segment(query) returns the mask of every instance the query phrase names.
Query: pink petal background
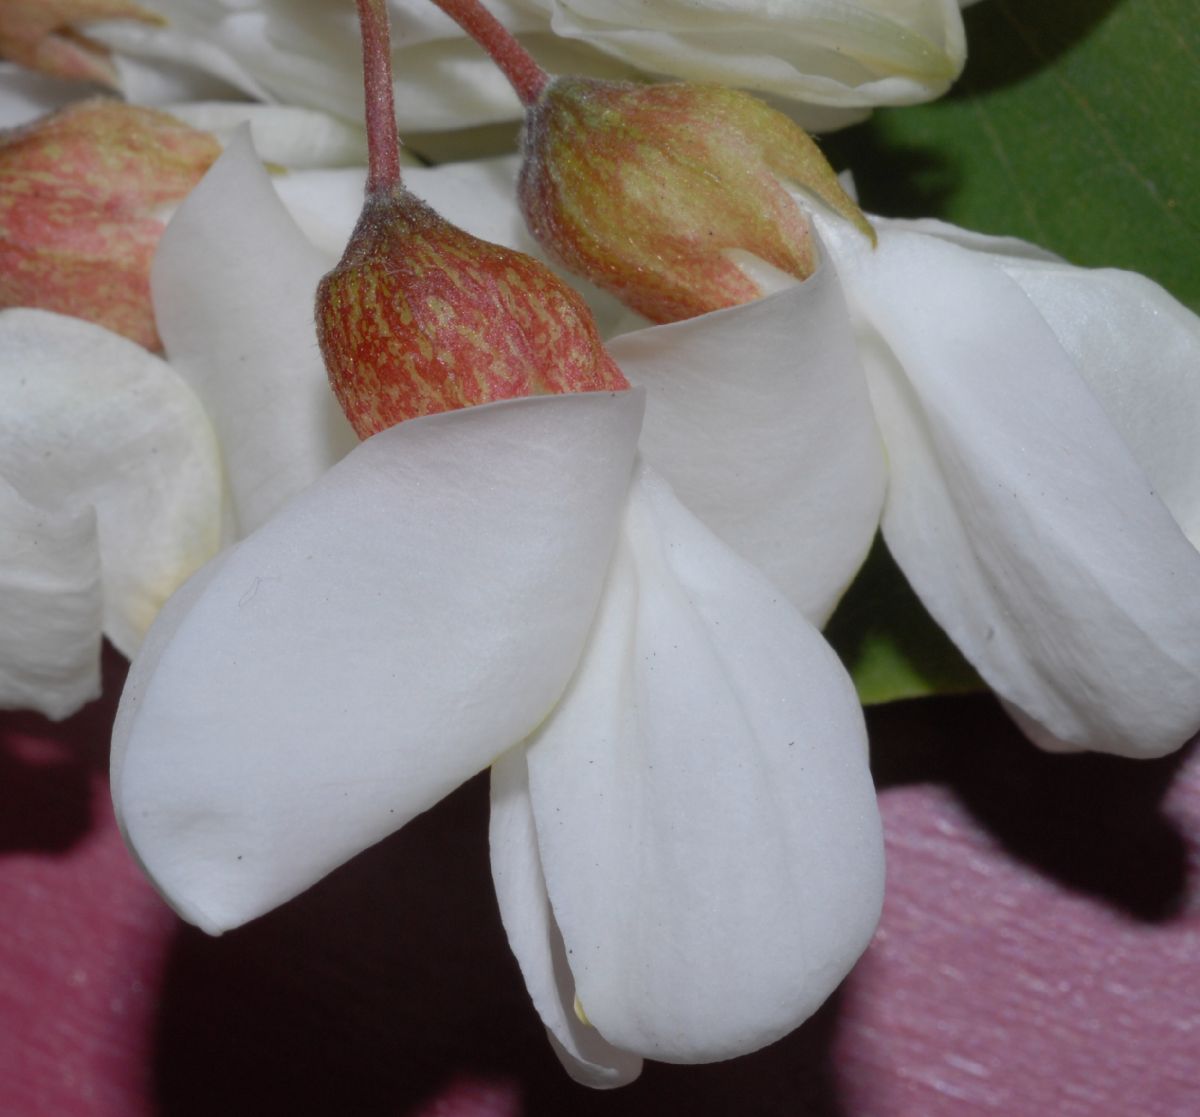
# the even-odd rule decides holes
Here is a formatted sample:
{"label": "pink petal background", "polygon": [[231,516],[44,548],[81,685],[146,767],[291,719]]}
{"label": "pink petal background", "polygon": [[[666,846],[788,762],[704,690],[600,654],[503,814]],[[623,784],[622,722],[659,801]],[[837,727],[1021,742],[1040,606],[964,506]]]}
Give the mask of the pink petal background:
{"label": "pink petal background", "polygon": [[29,1117],[322,1114],[484,1117],[573,1114],[804,1115],[811,1117],[949,1116],[1192,1117],[1200,1113],[1200,760],[1194,754],[1143,764],[1095,757],[1047,757],[1025,744],[988,698],[927,701],[874,711],[870,721],[889,848],[889,889],[883,925],[866,959],[836,998],[808,1025],[766,1051],[727,1064],[695,1068],[650,1066],[640,1083],[614,1094],[593,1094],[568,1082],[548,1050],[500,931],[486,859],[486,786],[480,779],[288,907],[218,941],[180,925],[146,885],[121,844],[108,803],[105,770],[108,730],[124,666],[111,655],[106,699],[59,726],[25,715],[0,716],[0,1114]]}

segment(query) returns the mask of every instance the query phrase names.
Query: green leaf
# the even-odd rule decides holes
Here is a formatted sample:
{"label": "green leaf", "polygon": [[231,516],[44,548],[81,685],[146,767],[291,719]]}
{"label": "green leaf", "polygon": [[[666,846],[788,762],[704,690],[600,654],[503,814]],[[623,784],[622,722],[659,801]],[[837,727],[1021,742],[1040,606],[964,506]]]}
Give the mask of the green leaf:
{"label": "green leaf", "polygon": [[877,538],[868,559],[824,631],[851,674],[862,703],[873,704],[934,694],[961,693],[983,689],[984,684],[925,610],[892,559],[881,538]]}
{"label": "green leaf", "polygon": [[824,145],[838,164],[852,168],[866,209],[895,216],[936,216],[983,232],[1023,236],[1083,265],[1124,267],[1153,277],[1195,310],[1200,310],[1200,148],[1195,137],[1200,114],[1200,13],[1192,0],[987,0],[965,12],[970,53],[966,72],[949,97],[931,105],[878,112],[870,123],[829,139]]}

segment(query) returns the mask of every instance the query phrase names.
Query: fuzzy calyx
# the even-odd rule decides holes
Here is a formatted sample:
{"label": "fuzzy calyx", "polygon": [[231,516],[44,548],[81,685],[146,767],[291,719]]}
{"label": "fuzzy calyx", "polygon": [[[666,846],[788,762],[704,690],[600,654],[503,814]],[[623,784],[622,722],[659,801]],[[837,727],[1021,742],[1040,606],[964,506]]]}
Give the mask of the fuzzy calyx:
{"label": "fuzzy calyx", "polygon": [[368,196],[363,212],[340,264],[322,280],[317,297],[318,336],[334,392],[357,434],[363,439],[408,418],[484,403],[532,395],[628,388],[627,382],[603,347],[590,314],[580,297],[537,261],[526,255],[481,241],[444,220],[400,185]]}
{"label": "fuzzy calyx", "polygon": [[752,300],[762,293],[728,254],[746,251],[803,281],[818,265],[807,219],[784,185],[797,185],[874,238],[869,226],[810,137],[787,117],[747,94],[720,86],[685,83],[646,85],[572,77],[553,80],[527,115],[522,137],[523,163],[519,187],[520,204],[533,235],[559,262],[605,288],[653,321],[668,322]]}
{"label": "fuzzy calyx", "polygon": [[30,306],[88,319],[155,350],[159,345],[149,291],[149,266],[165,224],[156,211],[183,199],[221,152],[219,142],[212,135],[191,128],[165,113],[103,98],[76,103],[57,113],[0,136],[0,307]]}

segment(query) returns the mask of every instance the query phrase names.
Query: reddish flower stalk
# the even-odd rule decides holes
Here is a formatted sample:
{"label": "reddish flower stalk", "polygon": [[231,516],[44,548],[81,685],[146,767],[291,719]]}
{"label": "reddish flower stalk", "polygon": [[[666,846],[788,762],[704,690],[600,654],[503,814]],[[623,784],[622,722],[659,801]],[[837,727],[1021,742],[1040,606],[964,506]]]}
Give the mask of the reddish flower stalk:
{"label": "reddish flower stalk", "polygon": [[477,0],[432,0],[439,8],[458,23],[488,54],[502,71],[525,107],[537,102],[550,77],[509,31]]}
{"label": "reddish flower stalk", "polygon": [[364,69],[365,115],[369,155],[369,165],[366,189],[368,195],[387,191],[400,183],[399,142],[396,131],[389,26],[385,0],[356,0],[361,30]]}

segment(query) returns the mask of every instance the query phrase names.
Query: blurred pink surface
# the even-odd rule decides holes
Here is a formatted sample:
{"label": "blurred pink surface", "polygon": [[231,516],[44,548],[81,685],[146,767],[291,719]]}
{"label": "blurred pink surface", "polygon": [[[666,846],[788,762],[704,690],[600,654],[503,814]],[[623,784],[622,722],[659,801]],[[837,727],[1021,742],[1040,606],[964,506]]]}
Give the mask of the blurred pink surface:
{"label": "blurred pink surface", "polygon": [[0,1113],[17,1117],[321,1114],[487,1117],[571,1114],[797,1115],[875,1117],[942,1115],[1193,1117],[1200,1112],[1200,761],[1194,755],[1141,764],[1091,757],[1047,757],[1025,744],[988,698],[928,701],[873,712],[870,721],[888,839],[889,887],[883,924],[869,954],[838,995],[810,1024],[764,1052],[709,1068],[650,1066],[638,1084],[613,1094],[590,1093],[566,1080],[546,1045],[499,927],[486,856],[486,784],[480,779],[286,908],[216,941],[178,923],[143,881],[114,828],[104,772],[108,729],[122,671],[114,655],[106,699],[59,727],[24,714],[0,717]]}

